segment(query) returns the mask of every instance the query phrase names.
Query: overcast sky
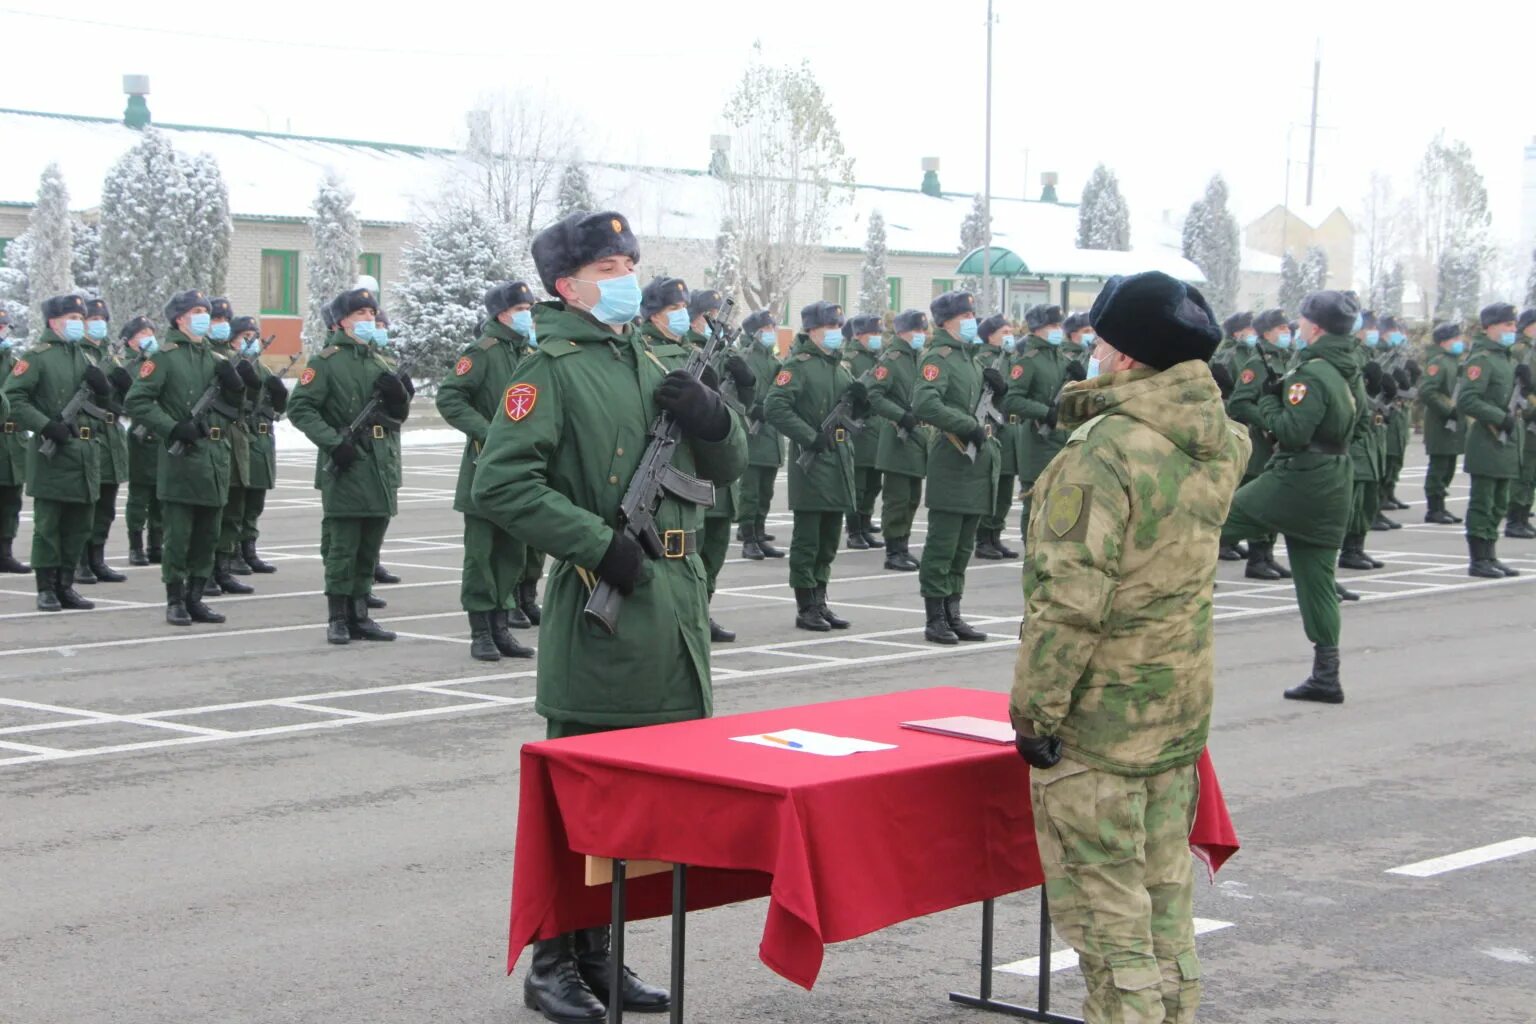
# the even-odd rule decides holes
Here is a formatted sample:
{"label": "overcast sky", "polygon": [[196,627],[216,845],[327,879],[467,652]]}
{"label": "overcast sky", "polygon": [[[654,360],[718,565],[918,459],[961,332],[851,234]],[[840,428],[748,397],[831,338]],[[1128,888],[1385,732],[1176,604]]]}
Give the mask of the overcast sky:
{"label": "overcast sky", "polygon": [[[589,157],[703,168],[721,110],[757,40],[770,62],[810,61],[829,95],[861,181],[917,186],[922,156],[940,156],[945,189],[975,191],[982,186],[986,0],[955,0],[939,5],[781,0],[760,4],[671,0],[663,5],[589,0],[563,4],[499,4],[450,0],[421,4],[334,5],[282,0],[246,5],[162,2],[0,0],[0,106],[110,116],[122,113],[121,74],[151,74],[150,107],[156,120],[440,145],[462,142],[465,110],[489,88],[547,87],[570,121],[583,123]],[[1536,131],[1532,61],[1524,50],[1533,18],[1525,4],[1472,0],[1417,11],[1349,0],[1268,3],[1206,2],[1047,4],[995,0],[993,193],[1038,196],[1040,171],[1060,172],[1062,199],[1075,199],[1095,162],[1117,170],[1137,220],[1186,209],[1214,170],[1227,175],[1238,212],[1245,220],[1286,199],[1288,142],[1291,204],[1304,202],[1306,145],[1314,51],[1323,55],[1316,202],[1357,209],[1371,169],[1389,172],[1406,191],[1423,146],[1438,129],[1468,142],[1489,184],[1498,237],[1512,241],[1519,227],[1522,149]]]}

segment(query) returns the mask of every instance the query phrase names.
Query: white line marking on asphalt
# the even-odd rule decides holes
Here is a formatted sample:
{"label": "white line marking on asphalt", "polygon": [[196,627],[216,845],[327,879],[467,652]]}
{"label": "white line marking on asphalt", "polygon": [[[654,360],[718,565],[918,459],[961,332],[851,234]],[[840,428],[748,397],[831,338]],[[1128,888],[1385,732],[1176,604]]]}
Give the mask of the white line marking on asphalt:
{"label": "white line marking on asphalt", "polygon": [[396,636],[414,639],[468,645],[473,641],[469,639],[411,632],[396,631]]}
{"label": "white line marking on asphalt", "polygon": [[1536,963],[1536,959],[1530,954],[1522,950],[1513,948],[1494,948],[1483,951],[1487,956],[1506,963],[1525,964],[1531,964]]}
{"label": "white line marking on asphalt", "polygon": [[323,713],[369,721],[378,719],[379,715],[373,713],[359,711],[352,709],[323,706],[301,701],[291,700],[280,700],[271,702],[271,706],[314,713]]}
{"label": "white line marking on asphalt", "polygon": [[[1029,977],[1038,977],[1040,972],[1040,957],[1036,956],[996,966],[994,971]],[[1079,961],[1077,953],[1069,949],[1060,951],[1052,950],[1049,969],[1054,973],[1076,967]],[[1198,918],[1194,918],[1194,931],[1197,936],[1232,927],[1234,923]]]}
{"label": "white line marking on asphalt", "polygon": [[1391,869],[1385,873],[1421,878],[1425,878],[1493,861],[1536,851],[1536,837],[1521,837]]}

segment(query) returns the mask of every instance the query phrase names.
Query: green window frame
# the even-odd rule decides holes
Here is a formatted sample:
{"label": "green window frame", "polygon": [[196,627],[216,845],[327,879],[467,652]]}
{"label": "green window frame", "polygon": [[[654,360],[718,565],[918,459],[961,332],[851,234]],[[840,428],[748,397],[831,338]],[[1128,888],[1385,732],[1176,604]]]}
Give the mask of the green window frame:
{"label": "green window frame", "polygon": [[894,313],[902,311],[902,282],[900,277],[887,277],[888,289],[888,309]]}
{"label": "green window frame", "polygon": [[260,297],[260,308],[262,315],[298,315],[298,252],[291,250],[276,250],[262,249],[261,254]]}
{"label": "green window frame", "polygon": [[379,289],[381,293],[383,280],[382,273],[382,254],[375,252],[362,252],[359,257],[359,274],[363,276],[369,276],[379,283]]}
{"label": "green window frame", "polygon": [[847,275],[823,275],[822,280],[823,301],[846,307],[847,283]]}
{"label": "green window frame", "polygon": [[948,278],[934,278],[932,281],[932,297],[936,298],[943,294],[955,290],[956,279]]}

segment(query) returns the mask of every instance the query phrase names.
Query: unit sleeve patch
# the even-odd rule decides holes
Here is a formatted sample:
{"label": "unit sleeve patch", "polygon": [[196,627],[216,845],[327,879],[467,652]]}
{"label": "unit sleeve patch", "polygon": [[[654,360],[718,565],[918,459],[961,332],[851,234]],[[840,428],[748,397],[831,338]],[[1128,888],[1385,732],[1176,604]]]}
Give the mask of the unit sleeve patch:
{"label": "unit sleeve patch", "polygon": [[1308,385],[1303,382],[1294,382],[1289,387],[1287,399],[1292,406],[1297,406],[1305,399],[1308,393]]}
{"label": "unit sleeve patch", "polygon": [[147,379],[155,372],[156,366],[154,360],[146,360],[139,366],[138,375],[140,379]]}
{"label": "unit sleeve patch", "polygon": [[788,370],[782,370],[775,376],[774,384],[781,387],[787,385],[792,379],[792,373]]}
{"label": "unit sleeve patch", "polygon": [[1022,377],[1024,369],[1022,365],[1015,365],[1010,372],[1010,379],[1016,380]]}
{"label": "unit sleeve patch", "polygon": [[1092,486],[1069,484],[1054,487],[1048,496],[1045,511],[1047,527],[1056,539],[1072,542],[1080,542],[1085,539],[1088,525],[1086,513],[1091,506]]}
{"label": "unit sleeve patch", "polygon": [[310,384],[316,377],[316,372],[314,368],[307,368],[300,374],[299,383],[301,386]]}
{"label": "unit sleeve patch", "polygon": [[20,377],[24,375],[31,364],[25,359],[19,359],[16,363],[12,371],[13,377]]}
{"label": "unit sleeve patch", "polygon": [[882,381],[888,377],[889,373],[889,368],[883,365],[878,365],[873,372],[874,379]]}
{"label": "unit sleeve patch", "polygon": [[531,414],[536,404],[538,393],[537,387],[531,383],[523,382],[509,386],[504,395],[504,412],[512,422],[520,422]]}
{"label": "unit sleeve patch", "polygon": [[1426,369],[1426,373],[1430,376],[1437,376],[1440,371],[1440,366],[1437,364],[1432,364]]}
{"label": "unit sleeve patch", "polygon": [[1244,384],[1250,384],[1255,380],[1256,376],[1255,372],[1250,368],[1248,369],[1244,369],[1240,375],[1240,381]]}
{"label": "unit sleeve patch", "polygon": [[924,379],[931,382],[936,381],[939,377],[941,372],[940,367],[936,364],[929,364],[923,367],[922,374]]}
{"label": "unit sleeve patch", "polygon": [[1467,379],[1470,381],[1477,381],[1482,376],[1482,367],[1478,365],[1473,365],[1467,369]]}
{"label": "unit sleeve patch", "polygon": [[464,376],[471,372],[473,368],[473,360],[468,356],[463,356],[457,362],[455,366],[455,374],[458,376]]}

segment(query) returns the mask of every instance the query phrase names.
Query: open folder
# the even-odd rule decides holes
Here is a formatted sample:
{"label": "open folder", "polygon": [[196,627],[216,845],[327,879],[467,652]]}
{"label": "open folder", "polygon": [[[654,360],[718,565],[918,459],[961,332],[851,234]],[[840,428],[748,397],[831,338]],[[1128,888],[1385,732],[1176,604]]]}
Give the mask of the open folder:
{"label": "open folder", "polygon": [[935,719],[903,722],[900,727],[923,732],[1002,745],[1012,745],[1015,741],[1015,730],[1010,722],[987,719],[971,716],[955,716]]}

